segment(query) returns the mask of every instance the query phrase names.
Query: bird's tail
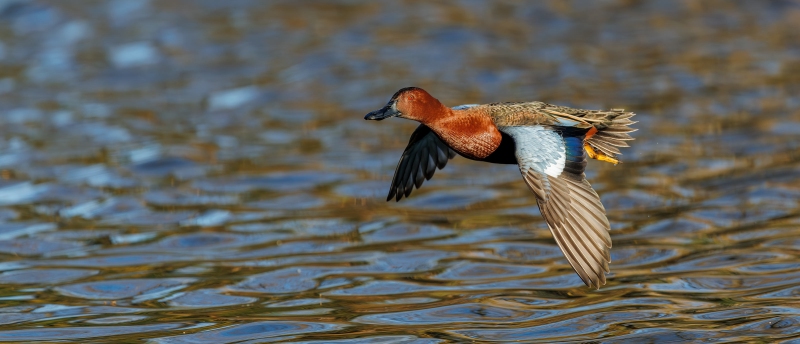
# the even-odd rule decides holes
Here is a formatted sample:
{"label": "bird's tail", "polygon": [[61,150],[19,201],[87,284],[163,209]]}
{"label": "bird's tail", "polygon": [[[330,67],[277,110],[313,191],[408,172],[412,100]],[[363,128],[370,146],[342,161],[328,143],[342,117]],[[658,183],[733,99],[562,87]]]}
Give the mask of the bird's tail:
{"label": "bird's tail", "polygon": [[629,126],[637,122],[630,120],[635,114],[631,112],[626,112],[621,109],[613,109],[607,113],[606,121],[604,121],[594,124],[594,128],[587,133],[584,141],[587,152],[591,158],[616,163],[620,162],[616,157],[621,154],[619,147],[630,147],[626,141],[634,140],[628,133],[638,130]]}

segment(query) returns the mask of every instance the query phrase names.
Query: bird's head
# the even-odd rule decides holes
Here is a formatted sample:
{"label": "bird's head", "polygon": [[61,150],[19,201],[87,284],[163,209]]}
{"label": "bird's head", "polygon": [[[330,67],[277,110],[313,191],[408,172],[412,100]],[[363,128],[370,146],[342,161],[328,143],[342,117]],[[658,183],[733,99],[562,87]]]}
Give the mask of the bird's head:
{"label": "bird's head", "polygon": [[438,111],[441,111],[444,107],[439,101],[423,89],[415,87],[407,87],[396,92],[385,106],[380,109],[370,112],[365,116],[365,120],[382,120],[391,117],[396,117],[423,122],[439,115]]}

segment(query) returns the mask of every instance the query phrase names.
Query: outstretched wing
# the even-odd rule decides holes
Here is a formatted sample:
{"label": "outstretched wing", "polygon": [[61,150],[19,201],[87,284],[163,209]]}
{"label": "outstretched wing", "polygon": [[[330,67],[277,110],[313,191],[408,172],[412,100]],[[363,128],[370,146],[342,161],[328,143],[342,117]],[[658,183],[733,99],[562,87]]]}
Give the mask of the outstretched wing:
{"label": "outstretched wing", "polygon": [[411,137],[409,143],[405,149],[396,168],[387,199],[388,201],[394,198],[398,201],[404,197],[408,197],[412,191],[414,187],[420,188],[424,180],[429,180],[433,175],[437,167],[441,169],[447,164],[448,160],[456,156],[456,152],[444,143],[431,129],[424,125],[420,125],[414,132]]}
{"label": "outstretched wing", "polygon": [[536,196],[540,210],[557,243],[571,265],[587,286],[597,288],[606,283],[605,273],[609,272],[609,249],[612,245],[609,233],[609,223],[599,197],[586,180],[583,172],[586,164],[586,157],[583,145],[583,136],[573,137],[563,137],[559,133],[540,126],[516,126],[498,128],[514,139],[516,146],[516,157],[524,180]]}

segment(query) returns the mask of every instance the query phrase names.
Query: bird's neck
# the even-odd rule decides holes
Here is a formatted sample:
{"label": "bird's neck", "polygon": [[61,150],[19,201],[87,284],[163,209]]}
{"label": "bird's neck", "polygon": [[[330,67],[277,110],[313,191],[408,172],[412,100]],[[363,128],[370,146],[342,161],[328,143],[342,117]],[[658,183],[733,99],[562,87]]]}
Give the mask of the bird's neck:
{"label": "bird's neck", "polygon": [[454,110],[443,106],[438,115],[431,119],[421,122],[431,129],[447,144],[461,155],[471,159],[482,160],[491,154],[499,147],[502,140],[502,136],[488,113],[479,109]]}

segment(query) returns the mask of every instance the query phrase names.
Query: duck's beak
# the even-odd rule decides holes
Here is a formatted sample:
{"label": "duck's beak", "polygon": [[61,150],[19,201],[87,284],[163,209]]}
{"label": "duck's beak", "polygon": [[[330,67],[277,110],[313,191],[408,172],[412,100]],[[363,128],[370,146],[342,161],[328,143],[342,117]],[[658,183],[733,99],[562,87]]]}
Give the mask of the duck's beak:
{"label": "duck's beak", "polygon": [[378,110],[373,111],[367,114],[364,118],[366,120],[382,120],[391,117],[396,117],[402,115],[396,108],[396,101],[390,101],[386,106]]}

